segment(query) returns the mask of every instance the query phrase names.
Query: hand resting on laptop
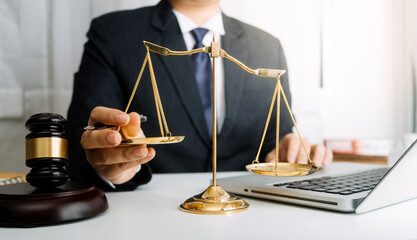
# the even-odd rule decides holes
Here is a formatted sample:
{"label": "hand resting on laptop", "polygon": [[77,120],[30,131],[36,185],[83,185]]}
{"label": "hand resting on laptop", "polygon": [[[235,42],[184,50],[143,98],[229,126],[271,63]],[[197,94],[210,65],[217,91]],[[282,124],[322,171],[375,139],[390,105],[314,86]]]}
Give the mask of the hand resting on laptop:
{"label": "hand resting on laptop", "polygon": [[[297,163],[306,164],[308,163],[308,159],[305,153],[302,145],[297,135],[291,133],[284,136],[279,145],[279,161],[282,162]],[[303,141],[312,161],[316,164],[317,167],[325,166],[331,163],[333,159],[333,154],[331,150],[326,148],[323,144],[311,145],[307,138],[303,138]],[[269,152],[265,158],[265,162],[275,162],[275,148],[270,152]]]}

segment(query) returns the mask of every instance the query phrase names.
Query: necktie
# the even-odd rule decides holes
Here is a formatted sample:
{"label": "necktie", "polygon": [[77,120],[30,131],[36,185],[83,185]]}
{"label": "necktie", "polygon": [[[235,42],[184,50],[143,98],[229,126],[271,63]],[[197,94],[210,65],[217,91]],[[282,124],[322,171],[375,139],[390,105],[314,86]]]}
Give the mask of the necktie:
{"label": "necktie", "polygon": [[[203,108],[206,123],[209,135],[212,136],[212,68],[208,54],[203,52],[202,52],[191,55],[191,56],[194,63],[195,75]],[[196,41],[194,49],[204,47],[202,41],[204,37],[208,30],[203,28],[195,28],[191,32]]]}

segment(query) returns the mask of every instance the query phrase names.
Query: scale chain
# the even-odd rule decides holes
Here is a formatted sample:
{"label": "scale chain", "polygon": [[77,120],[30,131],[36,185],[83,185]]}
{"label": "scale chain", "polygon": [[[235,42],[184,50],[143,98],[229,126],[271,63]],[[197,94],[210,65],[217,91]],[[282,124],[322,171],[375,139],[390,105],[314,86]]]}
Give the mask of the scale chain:
{"label": "scale chain", "polygon": [[274,107],[277,94],[278,90],[278,83],[277,83],[274,91],[273,96],[269,110],[267,117],[266,124],[265,122],[265,127],[263,133],[260,145],[255,159],[253,162],[254,163],[259,163],[259,157],[264,141],[269,124],[272,113]]}
{"label": "scale chain", "polygon": [[[149,69],[151,77],[151,81],[153,90],[158,119],[160,128],[161,134],[162,137],[167,136],[171,137],[171,134],[168,127],[163,109],[162,104],[159,93],[155,77],[152,62],[151,60],[149,48],[147,48],[147,53],[139,74],[128,102],[127,106],[125,110],[125,113],[127,113],[129,109],[134,96],[137,90],[138,85],[140,81],[147,63],[149,63]],[[120,132],[121,127],[119,126],[117,131]],[[165,129],[165,133],[164,135],[164,131]]]}
{"label": "scale chain", "polygon": [[314,162],[310,159],[310,157],[306,148],[303,140],[300,134],[296,123],[291,110],[284,92],[281,83],[279,87],[280,88],[280,92],[281,92],[285,103],[288,110],[291,118],[293,122],[294,126],[295,127],[299,138],[301,142],[305,153],[308,158],[309,163],[315,166]]}
{"label": "scale chain", "polygon": [[[162,137],[164,135],[162,127],[162,123],[164,123],[163,124],[165,131],[165,136],[171,136],[166,120],[159,93],[153,68],[152,62],[150,57],[149,48],[148,51],[148,55],[147,55],[149,63],[149,68],[151,77],[152,85],[154,93],[155,101],[157,108],[158,119],[161,130]],[[162,118],[162,122],[161,121],[161,116]]]}
{"label": "scale chain", "polygon": [[[137,89],[138,85],[140,81],[145,68],[148,60],[146,57],[142,65],[140,72],[136,81],[132,92],[128,102],[127,106],[125,110],[125,113],[127,113],[127,112],[130,107],[132,101]],[[117,132],[120,132],[121,127],[119,125]]]}
{"label": "scale chain", "polygon": [[[278,168],[277,168],[279,160],[279,141],[280,123],[280,91],[278,91],[277,94],[277,110],[276,129],[276,140],[275,159],[275,171],[277,175]],[[279,87],[280,89],[281,83],[279,75],[277,78],[277,84]]]}

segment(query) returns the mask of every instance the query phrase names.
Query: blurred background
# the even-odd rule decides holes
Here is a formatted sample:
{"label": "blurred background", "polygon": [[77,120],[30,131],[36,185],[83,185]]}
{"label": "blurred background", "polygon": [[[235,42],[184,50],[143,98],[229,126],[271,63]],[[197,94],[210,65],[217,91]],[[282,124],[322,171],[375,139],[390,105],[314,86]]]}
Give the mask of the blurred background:
{"label": "blurred background", "polygon": [[[417,1],[411,0],[243,0],[222,0],[221,4],[225,14],[261,28],[279,38],[286,54],[293,98],[293,107],[302,135],[311,139],[314,144],[326,139],[381,139],[402,140],[416,131],[417,5]],[[66,116],[72,92],[73,75],[78,68],[91,19],[107,12],[157,4],[158,0],[0,0],[0,172],[28,172],[25,162],[24,136],[28,133],[23,124],[30,115],[41,112],[56,112]]]}

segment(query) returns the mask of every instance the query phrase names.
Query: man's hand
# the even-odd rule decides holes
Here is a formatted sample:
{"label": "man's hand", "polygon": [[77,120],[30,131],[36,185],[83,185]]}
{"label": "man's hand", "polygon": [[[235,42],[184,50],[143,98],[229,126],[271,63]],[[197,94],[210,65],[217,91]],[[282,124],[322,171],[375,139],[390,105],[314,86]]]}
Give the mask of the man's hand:
{"label": "man's hand", "polygon": [[[132,146],[119,146],[122,139],[122,135],[114,129],[105,129],[101,130],[88,130],[83,133],[81,140],[81,144],[86,152],[87,160],[94,169],[103,177],[115,184],[121,184],[127,182],[136,175],[138,165],[143,164],[151,160],[155,157],[155,150],[152,148],[147,148],[146,145]],[[145,137],[141,127],[140,116],[135,112],[127,114],[119,110],[103,107],[96,107],[91,113],[88,125],[100,123],[117,126],[121,126],[123,135],[127,138]]]}
{"label": "man's hand", "polygon": [[[297,135],[291,133],[286,135],[280,142],[279,147],[279,161],[282,162],[288,161],[290,163],[296,163],[307,164],[308,160],[300,140]],[[314,162],[317,167],[325,166],[331,163],[333,159],[333,155],[332,151],[326,148],[323,144],[319,144],[311,146],[309,140],[304,138],[303,137],[303,141],[312,161]],[[275,148],[272,151],[268,153],[265,159],[265,162],[275,162]]]}

